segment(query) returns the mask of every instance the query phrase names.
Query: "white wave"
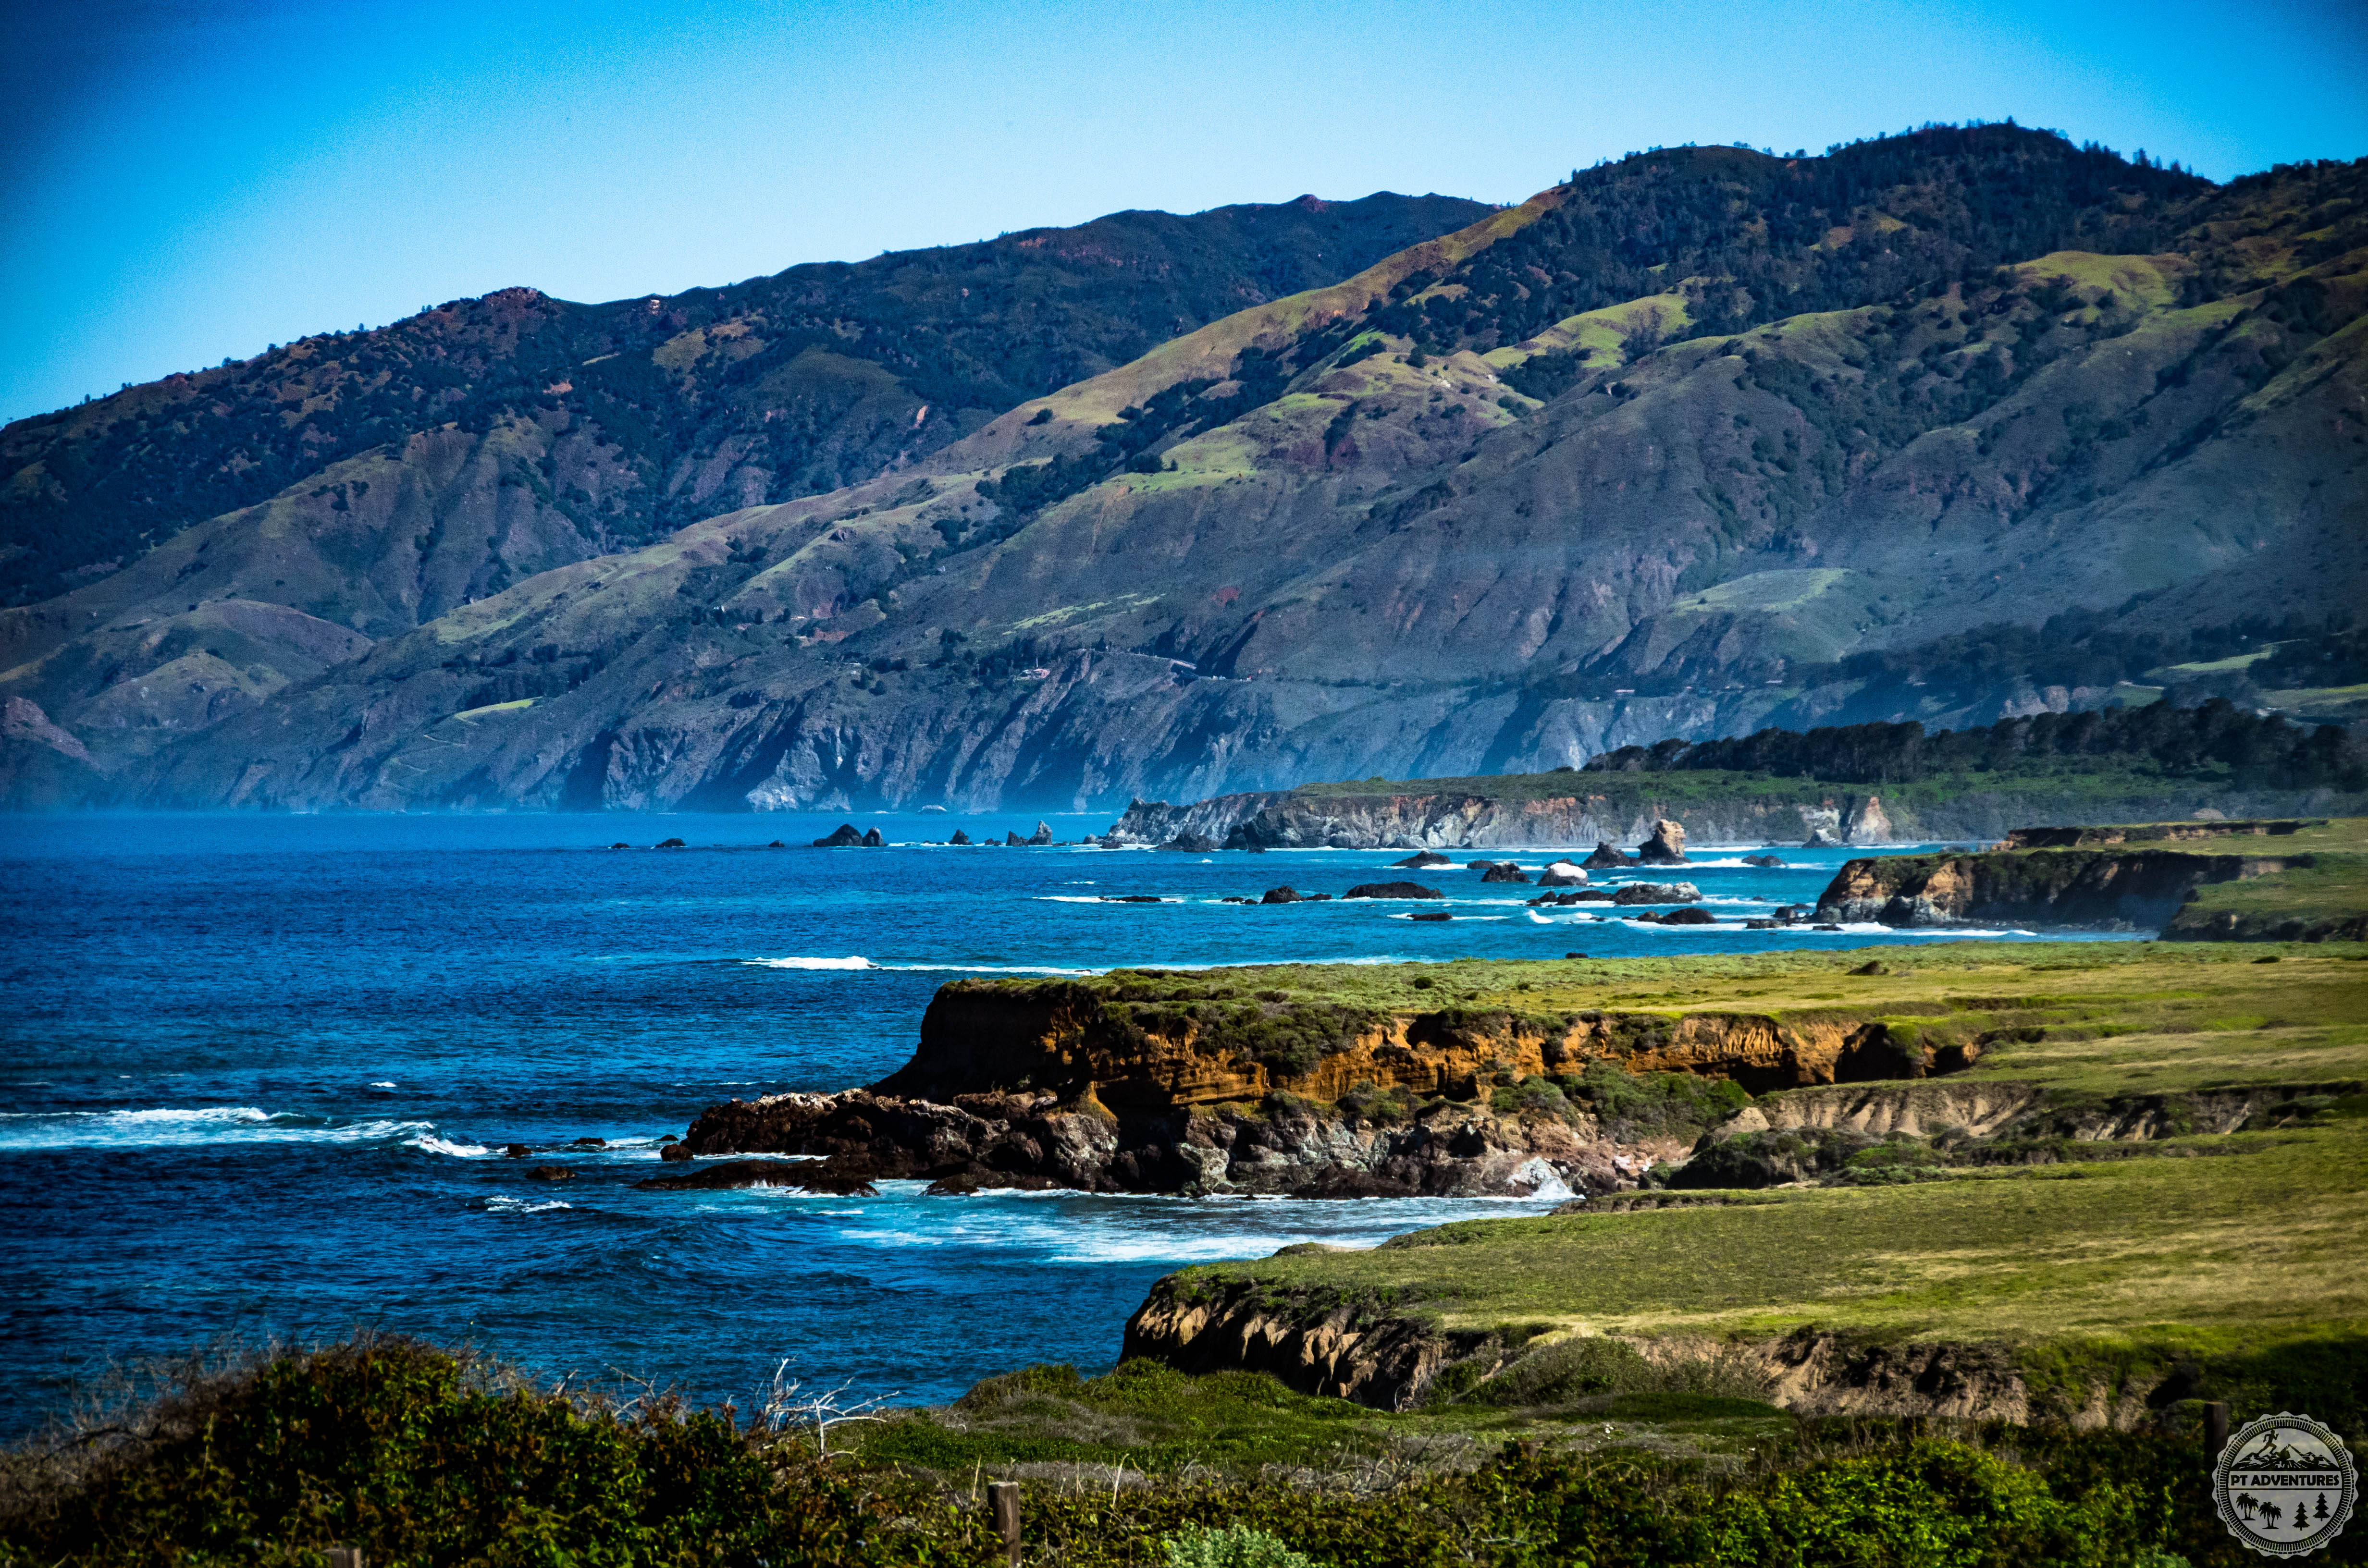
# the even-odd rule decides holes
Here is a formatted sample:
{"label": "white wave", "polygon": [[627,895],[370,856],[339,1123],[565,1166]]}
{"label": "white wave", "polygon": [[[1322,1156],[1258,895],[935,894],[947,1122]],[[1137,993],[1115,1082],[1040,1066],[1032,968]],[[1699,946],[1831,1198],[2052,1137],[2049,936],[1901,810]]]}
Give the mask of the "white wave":
{"label": "white wave", "polygon": [[795,970],[868,970],[877,967],[869,959],[860,956],[831,958],[791,956],[783,958],[749,960],[746,961],[763,967]]}
{"label": "white wave", "polygon": [[397,1086],[393,1081],[378,1081],[370,1083],[368,1086],[377,1089],[392,1089]]}
{"label": "white wave", "polygon": [[424,1134],[404,1141],[404,1146],[417,1149],[423,1152],[466,1159],[480,1159],[493,1156],[496,1151],[485,1145],[458,1142],[431,1134]]}
{"label": "white wave", "polygon": [[369,1143],[434,1131],[433,1122],[381,1120],[329,1125],[317,1119],[271,1113],[254,1107],[164,1108],[125,1111],[0,1114],[0,1148],[22,1149],[174,1147],[279,1142]]}
{"label": "white wave", "polygon": [[[1924,938],[1945,940],[2029,937],[2038,934],[2028,930],[1951,926],[1930,927],[1896,927],[1870,922],[1856,922],[1843,924],[1842,930],[1846,935]],[[2143,939],[2145,933],[2132,933],[2133,939]]]}
{"label": "white wave", "polygon": [[941,963],[877,963],[858,955],[844,959],[793,957],[776,959],[751,959],[741,960],[752,966],[804,971],[1033,974],[1052,976],[1083,976],[1105,972],[1099,970],[1051,966]]}
{"label": "white wave", "polygon": [[486,1211],[494,1213],[535,1213],[572,1209],[572,1205],[566,1201],[555,1199],[535,1202],[507,1196],[495,1196],[486,1200]]}

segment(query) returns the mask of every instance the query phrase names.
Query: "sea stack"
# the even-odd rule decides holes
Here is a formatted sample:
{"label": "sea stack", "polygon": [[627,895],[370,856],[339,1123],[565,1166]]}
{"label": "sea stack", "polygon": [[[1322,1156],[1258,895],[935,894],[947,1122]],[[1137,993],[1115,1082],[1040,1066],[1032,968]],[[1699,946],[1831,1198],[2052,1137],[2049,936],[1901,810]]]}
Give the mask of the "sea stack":
{"label": "sea stack", "polygon": [[1684,852],[1685,832],[1681,824],[1672,820],[1663,819],[1656,822],[1652,835],[1639,847],[1638,863],[1648,865],[1680,865],[1689,863]]}

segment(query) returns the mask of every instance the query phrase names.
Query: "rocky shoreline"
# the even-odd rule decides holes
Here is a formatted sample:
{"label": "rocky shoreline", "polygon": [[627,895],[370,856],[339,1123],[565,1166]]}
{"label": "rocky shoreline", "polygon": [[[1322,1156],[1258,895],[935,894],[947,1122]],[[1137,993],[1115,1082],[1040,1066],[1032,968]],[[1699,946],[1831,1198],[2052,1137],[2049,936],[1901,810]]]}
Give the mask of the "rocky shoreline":
{"label": "rocky shoreline", "polygon": [[[1593,843],[1644,844],[1674,812],[1658,800],[1623,804],[1600,794],[1512,801],[1470,793],[1444,791],[1341,797],[1287,792],[1253,792],[1218,797],[1181,806],[1135,800],[1101,839],[1112,846],[1161,846],[1187,837],[1224,849],[1307,847],[1437,849],[1550,846]],[[1922,832],[1904,833],[1879,799],[1868,794],[1806,804],[1786,800],[1688,808],[1683,815],[1694,838],[1709,842],[1882,845],[1925,836]]]}
{"label": "rocky shoreline", "polygon": [[1572,774],[1567,795],[1550,784],[1535,795],[1399,786],[1368,794],[1336,788],[1227,794],[1180,805],[1135,800],[1099,841],[1113,846],[1165,846],[1181,839],[1202,850],[1303,847],[1440,849],[1547,848],[1601,842],[1635,846],[1647,840],[1661,819],[1681,819],[1697,843],[1829,846],[1961,841],[1995,843],[2020,830],[2112,820],[2145,822],[2187,819],[2196,814],[2240,816],[2328,808],[2296,792],[2243,799],[2201,790],[2115,801],[2067,796],[2055,808],[2024,795],[1973,791],[1943,802],[1918,803],[1868,793],[1779,789],[1709,801],[1672,799],[1643,785],[1621,791],[1596,781],[1630,776]]}

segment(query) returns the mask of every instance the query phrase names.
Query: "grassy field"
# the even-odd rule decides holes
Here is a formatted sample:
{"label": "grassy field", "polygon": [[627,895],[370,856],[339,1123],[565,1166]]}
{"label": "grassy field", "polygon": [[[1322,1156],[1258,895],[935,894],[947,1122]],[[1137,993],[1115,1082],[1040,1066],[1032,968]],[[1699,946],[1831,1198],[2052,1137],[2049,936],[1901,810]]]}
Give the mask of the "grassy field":
{"label": "grassy field", "polygon": [[[1252,999],[1343,1006],[1365,1012],[1490,1011],[1543,1018],[1589,1009],[1655,1012],[1675,1017],[1692,1012],[1859,1017],[1946,1022],[1975,1029],[2044,1029],[2050,1042],[2135,1035],[2186,1040],[2239,1031],[2212,1060],[2235,1072],[2264,1044],[2255,1026],[2273,1018],[2278,1043],[2305,1040],[2358,1061],[2368,1050],[2368,946],[2351,944],[2000,943],[1981,940],[1882,949],[1879,973],[1859,973],[1870,958],[1866,951],[1794,951],[1703,957],[1248,966],[1198,971],[1121,971],[1068,983],[1112,998],[1187,1006]],[[967,982],[969,985],[1023,991],[1047,983],[1019,979]],[[2021,1046],[1984,1057],[1978,1072],[1995,1075]]]}
{"label": "grassy field", "polygon": [[2368,1199],[2368,1142],[2354,1109],[2329,1127],[2168,1141],[2153,1158],[1973,1172],[1906,1186],[1785,1190],[1770,1201],[1527,1220],[1466,1221],[1412,1235],[1369,1252],[1304,1256],[1217,1267],[1276,1284],[1379,1291],[1434,1312],[1444,1326],[1483,1328],[1511,1323],[1570,1332],[1773,1337],[1804,1326],[1869,1332],[1879,1337],[2035,1344],[2068,1338],[2216,1354],[2295,1338],[2368,1335],[2368,1244],[2355,1220]]}
{"label": "grassy field", "polygon": [[[2037,1085],[2052,1107],[2154,1106],[2176,1127],[2182,1096],[2294,1090],[2246,1131],[2089,1143],[2057,1139],[2030,1164],[1924,1164],[1898,1182],[1787,1187],[1725,1197],[1713,1191],[1543,1218],[1468,1221],[1413,1233],[1372,1251],[1300,1254],[1188,1269],[1183,1280],[1214,1288],[1251,1280],[1272,1301],[1365,1301],[1453,1332],[1492,1331],[1508,1345],[1571,1343],[1604,1335],[1760,1344],[1802,1329],[1838,1332],[1859,1343],[1967,1343],[2004,1348],[2022,1369],[2194,1362],[2238,1382],[2275,1360],[2274,1386],[2317,1388],[2318,1403],[2357,1414],[2368,1337],[2368,949],[2357,944],[2209,946],[2090,943],[1886,949],[1879,974],[1849,973],[1863,954],[1473,966],[1458,990],[1475,1003],[1827,1013],[1985,1025],[1992,1042],[1970,1071],[1930,1081],[1935,1085]],[[1895,1133],[1884,1148],[1909,1165],[1928,1158],[1926,1141]],[[1386,988],[1395,977],[1371,971],[1336,984]]]}

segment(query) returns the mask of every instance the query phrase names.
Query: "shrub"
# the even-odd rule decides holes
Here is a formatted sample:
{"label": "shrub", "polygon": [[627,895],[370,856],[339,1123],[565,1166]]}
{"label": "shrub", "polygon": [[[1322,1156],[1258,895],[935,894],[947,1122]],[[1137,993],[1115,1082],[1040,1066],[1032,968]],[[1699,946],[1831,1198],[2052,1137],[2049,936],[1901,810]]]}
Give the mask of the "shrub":
{"label": "shrub", "polygon": [[1160,1543],[1166,1568],[1316,1568],[1312,1559],[1292,1549],[1277,1536],[1255,1528],[1239,1524],[1223,1527],[1189,1527]]}

